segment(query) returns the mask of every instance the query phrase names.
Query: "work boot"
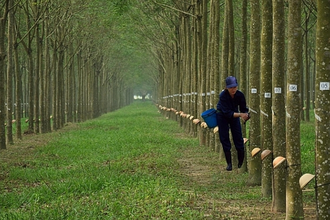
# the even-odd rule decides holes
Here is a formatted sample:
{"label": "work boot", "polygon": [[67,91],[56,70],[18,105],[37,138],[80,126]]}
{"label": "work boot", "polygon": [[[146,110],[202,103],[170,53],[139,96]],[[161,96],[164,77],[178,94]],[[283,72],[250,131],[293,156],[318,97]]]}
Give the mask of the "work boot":
{"label": "work boot", "polygon": [[226,163],[227,161],[227,166],[226,170],[228,171],[232,171],[232,167],[231,152],[229,151],[223,152],[225,153]]}
{"label": "work boot", "polygon": [[244,158],[244,148],[243,150],[239,150],[237,151],[238,161],[238,168],[241,168],[243,164]]}

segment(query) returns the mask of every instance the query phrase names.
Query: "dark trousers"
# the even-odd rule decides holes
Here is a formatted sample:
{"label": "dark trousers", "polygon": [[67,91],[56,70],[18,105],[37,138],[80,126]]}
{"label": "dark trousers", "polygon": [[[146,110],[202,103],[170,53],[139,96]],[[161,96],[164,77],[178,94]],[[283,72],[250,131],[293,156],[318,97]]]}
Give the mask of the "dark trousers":
{"label": "dark trousers", "polygon": [[232,135],[234,144],[236,148],[237,152],[244,152],[244,142],[243,140],[241,127],[240,120],[239,118],[234,118],[228,119],[218,113],[217,116],[217,120],[219,136],[224,152],[230,152],[231,148],[231,145],[229,135],[229,128],[231,131]]}

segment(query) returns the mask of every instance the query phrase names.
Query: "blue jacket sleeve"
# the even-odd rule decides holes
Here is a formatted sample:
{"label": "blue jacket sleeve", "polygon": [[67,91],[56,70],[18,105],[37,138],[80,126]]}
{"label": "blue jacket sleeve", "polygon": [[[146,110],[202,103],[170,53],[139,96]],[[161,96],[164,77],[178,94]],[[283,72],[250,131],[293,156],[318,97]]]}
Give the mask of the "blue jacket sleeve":
{"label": "blue jacket sleeve", "polygon": [[240,94],[241,98],[240,96],[239,106],[240,112],[245,113],[247,113],[249,110],[246,104],[246,100],[244,94],[241,92],[240,91],[241,95]]}
{"label": "blue jacket sleeve", "polygon": [[225,95],[221,96],[220,95],[221,109],[221,110],[223,114],[226,118],[232,118],[234,113],[234,111],[231,104],[232,104],[230,99],[229,98],[231,97],[228,97]]}

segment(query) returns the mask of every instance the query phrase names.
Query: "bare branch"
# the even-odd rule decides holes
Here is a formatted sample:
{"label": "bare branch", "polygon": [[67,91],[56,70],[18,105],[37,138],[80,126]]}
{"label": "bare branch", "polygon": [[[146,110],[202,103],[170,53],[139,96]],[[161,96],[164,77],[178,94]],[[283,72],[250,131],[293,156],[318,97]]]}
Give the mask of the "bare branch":
{"label": "bare branch", "polygon": [[183,11],[173,7],[163,4],[159,3],[155,1],[153,1],[154,3],[166,8],[173,9],[171,10],[177,11],[184,14],[191,16],[195,18],[196,18],[198,17],[188,12]]}

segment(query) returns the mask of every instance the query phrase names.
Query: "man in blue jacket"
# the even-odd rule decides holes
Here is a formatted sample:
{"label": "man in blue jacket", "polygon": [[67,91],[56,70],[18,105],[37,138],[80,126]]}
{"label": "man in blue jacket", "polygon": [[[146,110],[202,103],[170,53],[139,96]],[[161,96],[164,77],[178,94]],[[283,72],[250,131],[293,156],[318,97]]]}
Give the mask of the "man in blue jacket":
{"label": "man in blue jacket", "polygon": [[226,78],[226,88],[220,93],[219,97],[219,101],[217,105],[217,121],[220,141],[222,145],[224,152],[227,164],[227,171],[232,171],[231,149],[231,145],[229,135],[229,129],[231,130],[233,141],[237,151],[238,161],[238,168],[241,168],[244,160],[244,143],[242,135],[241,126],[239,118],[241,118],[245,121],[249,120],[249,115],[245,97],[243,93],[237,89],[238,85],[236,77],[230,76]]}

